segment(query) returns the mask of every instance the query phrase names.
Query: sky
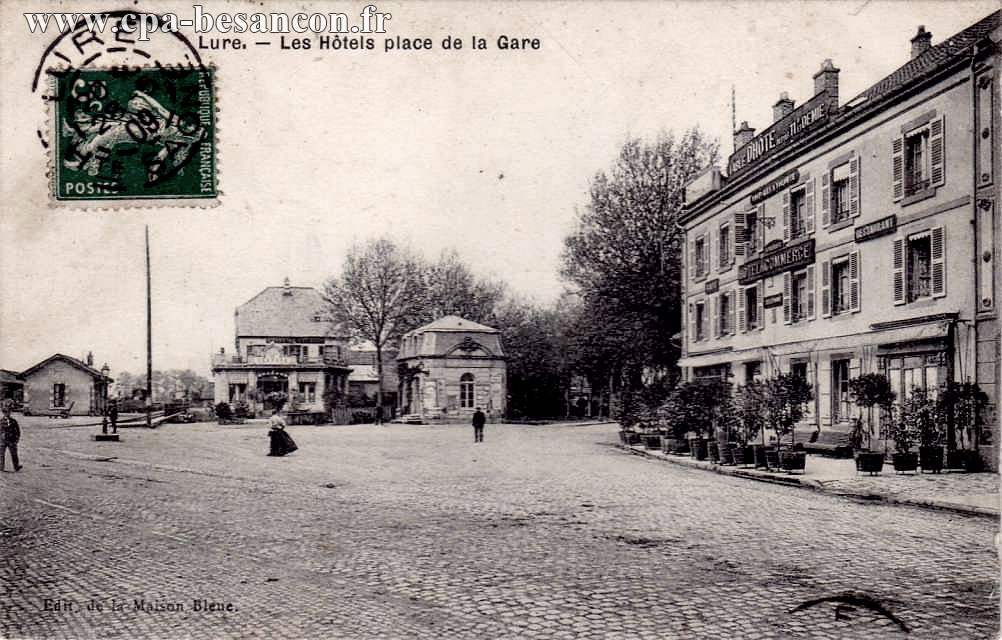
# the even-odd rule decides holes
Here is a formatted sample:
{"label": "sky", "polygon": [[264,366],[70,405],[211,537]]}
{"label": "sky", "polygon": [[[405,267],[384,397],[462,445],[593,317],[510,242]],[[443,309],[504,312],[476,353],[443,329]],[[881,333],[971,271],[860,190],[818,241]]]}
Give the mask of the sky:
{"label": "sky", "polygon": [[[295,286],[319,286],[338,270],[351,244],[384,234],[431,258],[452,247],[480,274],[505,280],[513,293],[544,304],[553,302],[567,284],[558,278],[562,240],[573,228],[577,211],[587,203],[589,178],[612,164],[624,140],[697,125],[720,140],[723,157],[731,152],[731,93],[734,88],[737,118],[761,130],[771,123],[771,107],[784,90],[799,104],[813,95],[812,75],[828,57],[840,68],[840,95],[843,103],[908,60],[911,38],[922,23],[938,43],[1000,7],[998,2],[668,2],[374,3],[392,15],[387,35],[433,38],[482,36],[488,40],[488,51],[382,52],[379,39],[375,52],[283,51],[274,46],[237,51],[202,50],[203,60],[216,64],[221,203],[213,208],[152,208],[85,211],[50,207],[45,176],[48,159],[35,130],[47,127],[47,106],[30,90],[35,67],[54,34],[29,34],[23,11],[86,9],[85,4],[10,1],[0,5],[0,143],[0,368],[22,370],[57,351],[79,357],[89,352],[116,372],[145,370],[144,226],[150,225],[155,368],[190,368],[207,376],[210,353],[233,344],[233,310],[264,288],[289,278]],[[267,3],[204,1],[205,11],[340,11],[355,14],[365,2]],[[501,35],[540,38],[539,51],[499,51],[494,42]],[[138,10],[192,14],[191,4],[138,2]]]}

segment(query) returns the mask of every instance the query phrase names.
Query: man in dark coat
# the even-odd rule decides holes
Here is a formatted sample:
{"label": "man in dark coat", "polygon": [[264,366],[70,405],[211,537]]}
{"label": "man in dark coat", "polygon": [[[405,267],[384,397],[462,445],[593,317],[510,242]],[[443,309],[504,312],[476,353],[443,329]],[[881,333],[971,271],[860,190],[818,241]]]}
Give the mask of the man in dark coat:
{"label": "man in dark coat", "polygon": [[4,467],[6,459],[6,452],[9,448],[15,471],[19,471],[22,467],[19,461],[17,444],[20,438],[20,431],[18,423],[11,415],[11,408],[9,404],[5,404],[2,408],[2,417],[0,417],[0,472],[4,471]]}
{"label": "man in dark coat", "polygon": [[483,442],[484,426],[486,422],[486,415],[481,411],[480,407],[476,407],[475,411],[472,417],[472,424],[474,428],[475,443]]}
{"label": "man in dark coat", "polygon": [[111,400],[108,415],[112,432],[113,433],[117,433],[117,426],[118,414],[117,401]]}

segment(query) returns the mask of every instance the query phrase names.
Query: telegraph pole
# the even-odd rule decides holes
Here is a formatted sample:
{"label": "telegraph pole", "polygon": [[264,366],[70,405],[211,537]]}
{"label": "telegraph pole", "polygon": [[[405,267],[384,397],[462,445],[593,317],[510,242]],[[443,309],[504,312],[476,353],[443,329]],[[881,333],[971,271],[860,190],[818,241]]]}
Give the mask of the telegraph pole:
{"label": "telegraph pole", "polygon": [[147,373],[146,396],[146,424],[147,428],[152,428],[151,412],[152,408],[152,351],[151,290],[150,259],[149,228],[146,224],[145,231],[146,273],[146,288],[147,348]]}

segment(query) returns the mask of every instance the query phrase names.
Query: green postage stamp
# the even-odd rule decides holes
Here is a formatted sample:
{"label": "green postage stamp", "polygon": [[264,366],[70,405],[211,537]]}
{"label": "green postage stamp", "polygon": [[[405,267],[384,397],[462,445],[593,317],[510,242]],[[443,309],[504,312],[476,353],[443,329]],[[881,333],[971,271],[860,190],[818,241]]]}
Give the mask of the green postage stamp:
{"label": "green postage stamp", "polygon": [[168,204],[160,201],[181,200],[196,204],[199,199],[214,199],[218,197],[214,76],[214,69],[201,67],[151,68],[75,69],[55,75],[55,118],[52,183],[52,193],[56,201],[95,201],[152,200],[149,205]]}

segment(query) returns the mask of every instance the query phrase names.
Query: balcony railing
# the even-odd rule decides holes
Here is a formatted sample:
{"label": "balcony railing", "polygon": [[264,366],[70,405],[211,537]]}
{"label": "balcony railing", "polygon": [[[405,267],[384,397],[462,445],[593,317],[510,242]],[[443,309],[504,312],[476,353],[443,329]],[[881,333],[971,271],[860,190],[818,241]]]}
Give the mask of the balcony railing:
{"label": "balcony railing", "polygon": [[289,365],[310,364],[317,365],[321,364],[335,366],[345,366],[345,360],[334,355],[314,356],[290,355],[250,355],[246,356],[216,353],[212,355],[212,366],[239,365]]}

